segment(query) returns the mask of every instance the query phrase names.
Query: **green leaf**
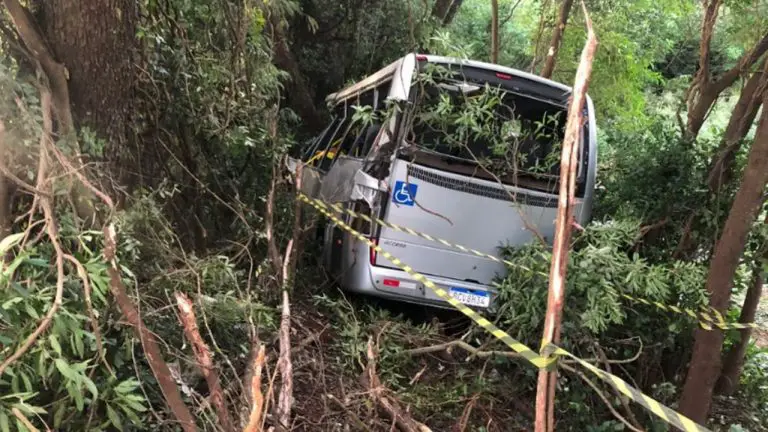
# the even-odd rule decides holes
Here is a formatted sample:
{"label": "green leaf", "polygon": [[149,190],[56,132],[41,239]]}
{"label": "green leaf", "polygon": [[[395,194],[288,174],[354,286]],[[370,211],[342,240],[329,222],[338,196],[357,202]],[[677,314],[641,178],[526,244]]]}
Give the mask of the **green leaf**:
{"label": "green leaf", "polygon": [[21,411],[25,414],[29,415],[40,414],[46,414],[46,410],[40,407],[30,405],[23,402],[12,405]]}
{"label": "green leaf", "polygon": [[10,432],[9,420],[8,416],[5,411],[1,411],[0,414],[0,432]]}
{"label": "green leaf", "polygon": [[21,233],[12,234],[7,236],[0,241],[0,255],[5,255],[8,250],[20,242],[24,235],[22,231]]}
{"label": "green leaf", "polygon": [[89,378],[87,376],[83,375],[81,378],[92,395],[95,401],[98,397],[98,391],[93,381]]}
{"label": "green leaf", "polygon": [[148,409],[140,403],[134,400],[131,400],[126,398],[121,401],[128,407],[134,411],[139,412],[144,412]]}
{"label": "green leaf", "polygon": [[84,407],[84,400],[83,395],[79,388],[68,386],[68,388],[70,395],[74,398],[78,411],[82,411]]}
{"label": "green leaf", "polygon": [[39,258],[29,258],[26,260],[26,264],[43,268],[50,268],[50,264],[48,260],[43,259]]}
{"label": "green leaf", "polygon": [[137,380],[131,379],[127,379],[127,380],[120,382],[114,389],[115,392],[121,394],[126,394],[130,393],[137,388],[139,384]]}
{"label": "green leaf", "polygon": [[64,376],[71,381],[78,383],[80,382],[80,375],[73,369],[71,367],[65,360],[61,359],[55,359],[54,362],[56,367],[59,371]]}
{"label": "green leaf", "polygon": [[107,414],[111,422],[115,427],[121,431],[123,430],[121,420],[121,418],[117,411],[114,410],[111,406],[107,405]]}
{"label": "green leaf", "polygon": [[24,298],[28,298],[30,295],[29,291],[20,284],[17,282],[12,282],[11,284],[12,288]]}
{"label": "green leaf", "polygon": [[62,355],[62,349],[60,344],[58,340],[58,336],[55,334],[51,334],[49,337],[49,341],[51,345],[51,346],[57,354]]}

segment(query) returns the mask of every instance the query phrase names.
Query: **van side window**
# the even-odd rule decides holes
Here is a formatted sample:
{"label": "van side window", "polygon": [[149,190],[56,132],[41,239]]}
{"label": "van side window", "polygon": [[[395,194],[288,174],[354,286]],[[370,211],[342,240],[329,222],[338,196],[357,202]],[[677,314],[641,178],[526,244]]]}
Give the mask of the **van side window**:
{"label": "van side window", "polygon": [[320,142],[322,141],[324,136],[331,130],[334,129],[337,119],[334,115],[331,119],[331,121],[326,128],[321,131],[321,133],[310,140],[303,146],[301,156],[301,160],[306,163],[309,163],[309,161],[313,156],[316,152]]}
{"label": "van side window", "polygon": [[307,163],[312,166],[317,167],[321,170],[326,170],[330,163],[335,157],[334,144],[343,128],[347,120],[346,111],[346,107],[342,105],[334,108],[334,119],[325,132],[317,141],[308,158]]}

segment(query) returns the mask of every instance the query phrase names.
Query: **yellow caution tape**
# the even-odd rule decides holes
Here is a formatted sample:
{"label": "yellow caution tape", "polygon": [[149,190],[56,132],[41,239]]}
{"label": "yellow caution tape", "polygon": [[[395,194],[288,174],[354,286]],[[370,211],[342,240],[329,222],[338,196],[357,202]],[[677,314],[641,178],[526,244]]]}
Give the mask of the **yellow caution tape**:
{"label": "yellow caution tape", "polygon": [[555,347],[553,353],[558,356],[569,357],[629,398],[642,406],[665,422],[683,431],[690,432],[711,432],[710,430],[696,423],[687,417],[660,403],[645,394],[639,390],[631,386],[624,380],[614,375],[604,371],[561,348],[550,344]]}
{"label": "yellow caution tape", "polygon": [[761,328],[757,323],[728,323],[719,311],[710,307],[704,308],[704,310],[698,311],[673,305],[666,305],[660,302],[632,296],[624,293],[619,293],[620,296],[631,301],[655,307],[666,312],[671,312],[686,315],[698,321],[698,323],[704,330],[713,330],[715,327],[722,330]]}
{"label": "yellow caution tape", "polygon": [[319,211],[341,228],[376,251],[419,282],[423,284],[441,298],[505,344],[535,366],[539,368],[546,368],[555,363],[555,357],[544,358],[522,343],[513,338],[481,315],[457,300],[447,292],[419,273],[352,228],[340,219],[328,211],[326,207],[316,202],[303,194],[299,194],[299,198]]}
{"label": "yellow caution tape", "polygon": [[[542,348],[543,353],[551,352],[550,356],[542,356],[515,339],[489,321],[481,315],[457,300],[447,292],[360,233],[330,212],[327,205],[321,201],[312,199],[300,193],[298,198],[313,207],[327,217],[339,227],[370,247],[415,279],[423,284],[434,292],[440,297],[520,355],[529,362],[540,369],[549,369],[556,363],[558,356],[565,356],[572,359],[629,398],[642,406],[661,419],[685,432],[711,432],[710,430],[697,424],[685,416],[667,407],[633,387],[621,378],[604,371],[563,349],[551,343]],[[338,206],[332,206],[338,210]]]}
{"label": "yellow caution tape", "polygon": [[[343,206],[304,196],[304,200],[309,201],[325,208],[329,207],[340,213],[345,213],[355,218],[360,218],[371,224],[378,224],[400,232],[415,236],[431,241],[488,259],[508,266],[521,268],[531,271],[528,268],[512,261],[500,258],[490,254],[424,233],[419,232],[407,227],[388,222],[376,217],[372,217],[352,210]],[[650,306],[654,306],[664,311],[687,315],[698,321],[700,326],[706,330],[713,330],[713,326],[723,330],[757,328],[762,328],[755,323],[727,323],[721,313],[712,307],[702,311],[697,311],[672,305],[666,305],[660,302],[636,297],[622,293],[618,293],[623,298]]]}
{"label": "yellow caution tape", "polygon": [[472,248],[467,247],[427,234],[416,231],[410,228],[388,222],[376,217],[372,217],[361,213],[356,212],[343,206],[336,204],[326,203],[321,200],[305,197],[313,202],[324,207],[329,207],[340,213],[346,213],[353,217],[362,219],[371,224],[377,224],[411,235],[423,238],[429,241],[437,242],[449,247],[451,247],[467,253],[471,253],[477,256],[485,258],[509,266],[527,269],[527,268],[518,264]]}

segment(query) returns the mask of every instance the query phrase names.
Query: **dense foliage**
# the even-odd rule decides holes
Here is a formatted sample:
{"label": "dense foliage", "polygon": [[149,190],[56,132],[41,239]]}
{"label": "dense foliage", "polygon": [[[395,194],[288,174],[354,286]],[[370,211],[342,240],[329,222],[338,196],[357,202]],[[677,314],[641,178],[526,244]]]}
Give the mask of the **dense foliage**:
{"label": "dense foliage", "polygon": [[[415,417],[436,430],[531,430],[536,371],[505,352],[496,340],[451,313],[348,297],[336,291],[319,266],[314,213],[298,214],[291,182],[282,173],[286,155],[319,131],[328,112],[323,97],[413,51],[488,61],[490,57],[491,0],[439,1],[307,0],[143,0],[128,19],[116,0],[100,11],[116,15],[131,43],[116,48],[79,40],[71,52],[51,52],[61,63],[130,58],[132,80],[112,82],[135,97],[112,102],[128,128],[119,138],[106,125],[74,118],[75,131],[68,130],[52,70],[38,56],[13,13],[16,0],[5,0],[0,19],[0,400],[0,431],[57,430],[181,430],[165,390],[117,291],[121,284],[143,325],[157,340],[175,386],[202,430],[224,429],[206,369],[199,364],[199,350],[180,323],[175,294],[192,297],[200,337],[207,347],[229,411],[242,431],[253,401],[251,381],[260,343],[268,350],[262,385],[270,411],[284,377],[281,372],[280,295],[290,291],[294,322],[286,331],[293,342],[294,406],[294,430],[389,430],[391,422],[370,403],[365,381],[374,348],[380,380]],[[686,136],[685,119],[690,84],[699,71],[701,26],[706,6],[690,0],[664,2],[593,0],[585,1],[600,41],[589,91],[598,113],[600,155],[594,221],[576,232],[571,243],[562,345],[627,379],[663,403],[675,407],[692,353],[696,320],[626,299],[622,294],[693,309],[707,307],[710,297],[705,288],[710,260],[735,196],[755,134],[749,126],[734,148],[732,175],[716,192],[707,187],[707,179],[740,96],[741,84],[730,86],[719,95],[697,137]],[[541,243],[502,251],[515,264],[496,280],[500,301],[493,320],[532,348],[540,344],[552,251]],[[649,430],[665,430],[662,423],[602,385],[594,386],[566,364],[558,386],[558,430],[625,430],[616,413]],[[498,63],[535,74],[541,69],[556,22],[559,0],[500,0]],[[768,356],[764,331],[748,344],[738,393],[717,397],[709,425],[720,430],[763,431],[768,423]],[[518,154],[495,139],[506,131],[480,128],[480,119],[497,115],[507,95],[485,89],[480,98],[456,101],[440,95],[415,118],[459,147],[474,139],[517,162]],[[717,78],[735,66],[768,30],[768,2],[728,0],[716,25],[709,55],[709,72]],[[766,231],[764,202],[740,257],[731,290],[739,300],[765,268]],[[558,54],[553,80],[572,82],[585,36],[585,15],[574,5]],[[55,24],[77,11],[74,0],[51,2],[60,16],[30,0],[24,14],[48,42],[61,37]],[[378,121],[365,106],[355,106],[355,128]],[[115,206],[89,193],[87,178],[116,202]],[[725,332],[726,351],[739,344],[743,332]],[[112,261],[110,239],[102,224],[115,228],[117,256]],[[78,25],[98,28],[99,16],[84,13]],[[733,301],[725,316],[731,321],[738,319],[742,303]],[[537,119],[539,125],[560,125],[558,114]],[[744,82],[762,66],[757,62],[740,75]],[[72,107],[90,100],[71,92]],[[447,16],[434,16],[441,3],[450,5]],[[511,167],[487,165],[501,176]],[[426,85],[434,84],[434,75],[424,74]],[[276,414],[264,421],[277,427]]]}

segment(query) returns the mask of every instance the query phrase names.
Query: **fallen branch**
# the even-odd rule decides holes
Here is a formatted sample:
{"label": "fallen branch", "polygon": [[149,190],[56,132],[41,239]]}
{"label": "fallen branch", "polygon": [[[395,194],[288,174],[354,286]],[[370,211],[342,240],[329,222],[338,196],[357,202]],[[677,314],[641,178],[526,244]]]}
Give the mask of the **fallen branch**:
{"label": "fallen branch", "polygon": [[84,266],[76,258],[69,254],[65,254],[64,258],[71,262],[76,268],[79,277],[83,283],[86,305],[92,330],[94,334],[98,353],[101,361],[108,371],[113,375],[116,374],[105,357],[101,333],[99,325],[98,319],[93,308],[91,296],[91,288],[87,272]]}
{"label": "fallen branch", "polygon": [[[629,420],[636,428],[641,428],[641,427],[629,404],[629,400],[615,388],[611,387],[612,391],[620,401]],[[609,373],[613,373],[610,364],[611,364],[604,351],[599,344],[595,343],[595,346],[598,356],[605,365],[605,370]],[[643,348],[642,340],[640,338],[640,348],[634,359],[639,357],[642,352]]]}
{"label": "fallen branch", "polygon": [[194,420],[188,408],[185,404],[181,396],[167,364],[163,358],[156,339],[152,332],[146,328],[135,306],[128,296],[120,275],[116,260],[116,248],[117,243],[114,228],[111,224],[103,228],[105,245],[104,256],[108,264],[107,269],[110,280],[110,290],[122,312],[125,319],[134,329],[140,341],[148,363],[157,381],[165,400],[174,416],[185,432],[193,432],[197,430]]}
{"label": "fallen branch", "polygon": [[56,289],[53,302],[50,308],[35,330],[31,333],[18,349],[0,365],[0,377],[6,369],[26,352],[49,327],[53,318],[61,306],[64,288],[64,253],[59,242],[58,228],[54,219],[54,214],[50,197],[50,189],[51,185],[47,176],[49,163],[48,158],[48,148],[52,146],[51,137],[52,130],[51,101],[51,96],[47,88],[41,86],[41,108],[43,120],[43,131],[40,142],[36,189],[46,190],[47,194],[36,196],[34,200],[38,200],[43,211],[47,234],[55,251],[57,276]]}
{"label": "fallen branch", "polygon": [[430,428],[412,418],[410,414],[401,408],[396,400],[390,398],[386,396],[387,391],[380,381],[376,372],[376,364],[373,339],[369,338],[367,349],[367,355],[368,363],[365,372],[365,376],[369,389],[371,395],[379,407],[388,414],[398,428],[403,432],[431,432]]}
{"label": "fallen branch", "polygon": [[175,296],[180,315],[179,318],[184,329],[185,336],[192,346],[195,358],[200,371],[205,379],[209,390],[211,402],[215,409],[221,428],[226,431],[233,431],[234,429],[230,414],[227,408],[222,389],[220,383],[218,374],[213,363],[209,349],[202,339],[197,325],[197,321],[192,303],[186,295],[176,291]]}
{"label": "fallen branch", "polygon": [[332,394],[327,394],[326,396],[329,400],[333,402],[343,410],[353,421],[358,429],[356,430],[363,430],[371,432],[371,429],[363,422],[361,418],[348,407]]}
{"label": "fallen branch", "polygon": [[[279,341],[280,351],[278,366],[281,378],[281,388],[278,396],[277,415],[279,423],[286,428],[290,428],[293,399],[293,373],[291,357],[291,341],[290,337],[291,323],[290,301],[289,292],[293,285],[299,246],[301,238],[301,204],[300,200],[295,200],[292,236],[287,245],[282,258],[281,278],[282,302],[281,321],[279,331]],[[301,187],[301,165],[296,169],[295,186],[297,193]]]}
{"label": "fallen branch", "polygon": [[[472,356],[480,358],[498,357],[509,358],[518,358],[522,357],[518,353],[511,351],[484,351],[477,348],[462,340],[456,340],[430,346],[411,349],[403,351],[404,354],[416,356],[417,355],[446,351],[450,354],[454,347],[463,349],[471,354]],[[471,357],[471,356],[466,359],[468,361]]]}
{"label": "fallen branch", "polygon": [[250,391],[251,397],[250,396],[252,406],[248,422],[243,432],[257,432],[261,431],[261,420],[264,407],[264,397],[261,391],[261,377],[263,368],[266,361],[265,350],[264,345],[260,345],[253,367],[253,375],[251,379]]}

